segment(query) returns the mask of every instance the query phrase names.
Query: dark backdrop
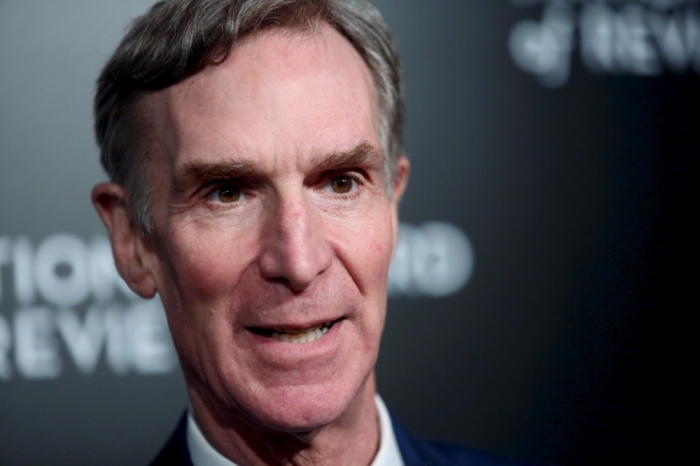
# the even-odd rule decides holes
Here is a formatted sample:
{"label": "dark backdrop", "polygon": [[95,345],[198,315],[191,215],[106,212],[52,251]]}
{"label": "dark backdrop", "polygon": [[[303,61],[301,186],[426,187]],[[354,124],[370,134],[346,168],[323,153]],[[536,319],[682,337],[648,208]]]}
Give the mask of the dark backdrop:
{"label": "dark backdrop", "polygon": [[[395,416],[416,434],[529,459],[562,464],[613,464],[657,460],[670,464],[691,464],[691,447],[697,444],[695,374],[697,362],[692,315],[697,314],[698,169],[700,81],[695,70],[681,67],[667,19],[678,18],[684,53],[700,65],[700,35],[693,37],[696,2],[615,1],[608,12],[626,20],[629,29],[612,29],[612,60],[596,67],[593,59],[581,60],[583,16],[598,14],[583,2],[561,2],[557,11],[539,1],[385,0],[376,2],[393,31],[403,60],[407,113],[407,151],[414,168],[401,212],[402,221],[414,225],[441,220],[457,227],[468,236],[476,261],[470,280],[460,291],[447,297],[399,296],[390,299],[388,320],[377,370],[380,393]],[[61,307],[17,292],[24,246],[39,256],[38,246],[57,233],[70,233],[88,245],[103,230],[89,203],[90,186],[103,178],[92,137],[90,113],[94,79],[131,19],[144,11],[149,1],[38,0],[31,2],[0,0],[0,343],[0,464],[145,464],[158,450],[187,404],[180,373],[164,363],[149,371],[138,365],[122,371],[102,352],[92,369],[80,370],[63,339],[39,340],[61,360],[59,373],[34,379],[19,371],[17,349],[23,312],[43,305],[53,317]],[[89,304],[81,301],[73,310],[87,322]],[[130,303],[121,293],[107,303]]]}

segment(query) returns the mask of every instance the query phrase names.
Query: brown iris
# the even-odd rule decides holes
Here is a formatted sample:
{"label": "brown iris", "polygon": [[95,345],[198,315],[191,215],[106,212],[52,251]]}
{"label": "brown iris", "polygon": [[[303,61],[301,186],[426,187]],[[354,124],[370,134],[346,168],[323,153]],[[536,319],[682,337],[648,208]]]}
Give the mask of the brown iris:
{"label": "brown iris", "polygon": [[332,188],[335,193],[344,194],[350,192],[353,186],[353,180],[349,177],[337,177],[332,180],[331,185]]}
{"label": "brown iris", "polygon": [[231,186],[227,186],[218,190],[218,197],[221,202],[226,203],[230,203],[237,202],[241,197],[241,193],[239,189],[235,187]]}

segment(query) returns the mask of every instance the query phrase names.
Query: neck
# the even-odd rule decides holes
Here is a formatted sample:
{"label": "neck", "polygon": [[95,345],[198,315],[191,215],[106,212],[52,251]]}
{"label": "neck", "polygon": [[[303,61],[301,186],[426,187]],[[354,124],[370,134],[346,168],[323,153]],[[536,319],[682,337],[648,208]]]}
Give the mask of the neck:
{"label": "neck", "polygon": [[195,419],[200,429],[209,443],[224,456],[239,465],[293,465],[297,466],[326,465],[370,465],[379,447],[379,435],[378,416],[374,399],[376,391],[375,378],[373,373],[349,404],[341,416],[329,424],[307,432],[286,432],[269,429],[239,415],[234,419],[223,420],[195,390],[189,390]]}

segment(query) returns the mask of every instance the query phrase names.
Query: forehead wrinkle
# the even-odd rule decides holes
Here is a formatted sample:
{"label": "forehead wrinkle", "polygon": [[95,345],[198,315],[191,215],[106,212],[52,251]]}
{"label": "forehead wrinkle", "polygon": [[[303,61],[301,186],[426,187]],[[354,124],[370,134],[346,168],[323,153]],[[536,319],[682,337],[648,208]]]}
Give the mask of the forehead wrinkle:
{"label": "forehead wrinkle", "polygon": [[[296,63],[291,52],[299,49],[292,41],[312,43],[317,52],[303,59],[316,60],[328,50],[330,38],[323,33],[339,34],[329,27],[327,32],[323,26],[317,33],[294,34],[278,29],[253,37],[233,48],[231,55],[223,64],[206,68],[199,73],[178,84],[157,93],[157,109],[159,126],[172,137],[166,139],[170,150],[166,151],[171,173],[171,189],[176,191],[187,188],[186,184],[198,179],[230,178],[249,175],[254,171],[240,162],[246,159],[206,163],[202,161],[182,166],[178,164],[183,134],[199,129],[198,139],[207,139],[208,146],[216,145],[211,140],[222,140],[229,146],[227,127],[211,126],[197,119],[187,118],[192,112],[186,114],[176,111],[176,102],[190,104],[195,113],[204,110],[209,114],[225,110],[219,108],[219,104],[231,101],[222,97],[221,92],[211,93],[212,88],[226,84],[227,92],[239,90],[241,85],[261,86],[265,80],[241,76],[232,83],[229,76],[223,82],[219,72],[228,69],[235,70],[234,62],[256,58],[255,63],[273,66],[272,73],[279,75],[281,63],[288,65]],[[327,152],[310,159],[311,167],[338,168],[361,164],[367,166],[387,166],[383,150],[364,139],[352,149]],[[249,145],[239,139],[235,148],[225,148],[224,152],[238,152],[267,153],[272,164],[265,172],[284,173],[282,166],[292,162],[296,158],[297,167],[310,166],[295,157],[288,157],[292,153],[308,153],[310,148],[306,143],[299,147],[289,141],[264,137],[252,142],[254,147],[240,147]],[[376,87],[366,64],[344,37],[338,35],[339,39],[347,43],[349,53],[357,58],[369,98],[368,104],[371,116],[372,132],[378,136]],[[265,54],[273,53],[277,60],[271,63],[260,60],[265,42],[274,44],[272,53],[268,49]],[[261,140],[269,140],[265,147],[259,147]],[[287,59],[280,63],[280,48],[284,49],[281,57]],[[258,93],[271,99],[269,92]],[[245,140],[246,132],[237,135]],[[253,69],[257,74],[263,71],[258,68]],[[282,31],[282,39],[275,35]],[[233,83],[236,89],[228,89]],[[313,118],[305,113],[302,117]],[[212,102],[212,93],[217,97]]]}

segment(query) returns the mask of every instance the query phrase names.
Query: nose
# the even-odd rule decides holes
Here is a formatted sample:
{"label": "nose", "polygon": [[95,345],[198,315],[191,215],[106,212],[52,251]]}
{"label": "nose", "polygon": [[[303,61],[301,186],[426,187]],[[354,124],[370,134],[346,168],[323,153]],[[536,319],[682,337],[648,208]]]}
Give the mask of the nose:
{"label": "nose", "polygon": [[321,222],[316,211],[302,199],[286,200],[280,199],[277,203],[276,210],[267,224],[267,228],[264,234],[263,247],[259,260],[260,272],[263,277],[272,280],[283,281],[296,291],[301,291],[309,287],[318,276],[331,266],[332,255],[328,244],[324,241]]}

